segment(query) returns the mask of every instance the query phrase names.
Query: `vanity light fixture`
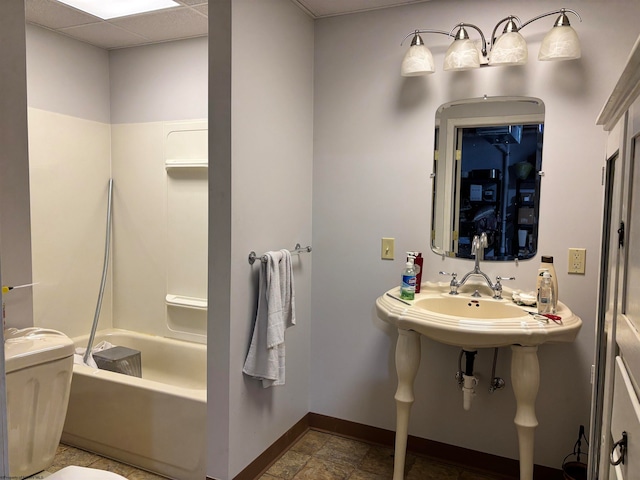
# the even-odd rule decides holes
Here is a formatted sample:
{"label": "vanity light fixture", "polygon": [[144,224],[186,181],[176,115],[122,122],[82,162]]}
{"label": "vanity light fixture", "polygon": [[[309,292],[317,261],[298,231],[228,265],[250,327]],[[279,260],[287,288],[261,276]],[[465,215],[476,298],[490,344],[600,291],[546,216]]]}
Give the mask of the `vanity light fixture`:
{"label": "vanity light fixture", "polygon": [[172,0],[70,0],[59,0],[57,1],[105,20],[143,13],[180,6],[181,5]]}
{"label": "vanity light fixture", "polygon": [[[459,71],[477,68],[483,65],[524,65],[529,57],[526,41],[519,31],[532,22],[551,15],[559,14],[553,27],[543,39],[538,56],[538,60],[567,60],[580,58],[581,54],[579,39],[567,16],[567,12],[574,14],[582,21],[578,13],[569,9],[563,8],[542,14],[522,23],[517,16],[509,15],[498,22],[494,28],[490,39],[491,47],[488,52],[487,42],[483,33],[475,24],[460,23],[452,28],[449,32],[431,29],[416,30],[408,34],[402,42],[413,34],[411,45],[404,57],[401,69],[401,76],[418,76],[435,72],[433,56],[422,40],[420,33],[434,33],[447,35],[454,38],[446,53],[444,60],[444,71]],[[481,43],[471,40],[467,31],[469,27],[476,30],[481,38]],[[496,38],[496,32],[502,24],[505,24],[502,34]]]}

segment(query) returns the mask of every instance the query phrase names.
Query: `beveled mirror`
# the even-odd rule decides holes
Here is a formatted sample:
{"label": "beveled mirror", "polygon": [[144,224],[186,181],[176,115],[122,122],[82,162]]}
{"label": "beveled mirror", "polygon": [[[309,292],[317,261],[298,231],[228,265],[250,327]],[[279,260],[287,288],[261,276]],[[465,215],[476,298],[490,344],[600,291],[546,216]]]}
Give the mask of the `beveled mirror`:
{"label": "beveled mirror", "polygon": [[540,99],[529,97],[484,97],[445,103],[436,112],[433,187],[432,232],[432,250],[437,254],[470,259],[473,235],[487,234],[488,244],[484,252],[484,260],[510,260],[531,258],[536,254],[537,248],[544,120],[544,104]]}

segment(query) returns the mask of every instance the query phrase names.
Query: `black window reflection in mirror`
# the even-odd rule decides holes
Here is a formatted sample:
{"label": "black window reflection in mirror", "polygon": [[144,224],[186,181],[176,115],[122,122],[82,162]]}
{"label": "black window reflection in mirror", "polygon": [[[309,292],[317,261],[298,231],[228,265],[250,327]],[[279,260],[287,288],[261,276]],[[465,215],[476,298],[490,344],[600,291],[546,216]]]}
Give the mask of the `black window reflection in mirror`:
{"label": "black window reflection in mirror", "polygon": [[484,260],[503,260],[526,259],[535,256],[537,249],[542,151],[544,128],[544,105],[537,99],[518,97],[498,97],[493,99],[474,99],[445,105],[439,109],[436,118],[434,169],[434,197],[432,217],[432,248],[436,253],[463,258],[473,258],[471,248],[473,236],[486,233],[489,242],[484,252]]}

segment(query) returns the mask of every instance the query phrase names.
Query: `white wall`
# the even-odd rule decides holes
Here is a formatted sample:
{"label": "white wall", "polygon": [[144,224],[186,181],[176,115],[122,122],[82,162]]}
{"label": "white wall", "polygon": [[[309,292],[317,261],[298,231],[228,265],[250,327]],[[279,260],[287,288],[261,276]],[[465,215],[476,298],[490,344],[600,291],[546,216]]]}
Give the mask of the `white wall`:
{"label": "white wall", "polygon": [[210,276],[209,298],[213,307],[209,311],[209,364],[226,370],[209,369],[209,428],[210,450],[209,476],[225,480],[236,475],[309,411],[310,282],[313,253],[294,259],[297,325],[286,331],[286,385],[264,390],[259,382],[242,374],[242,368],[251,337],[256,306],[258,263],[249,266],[247,258],[250,251],[263,252],[293,247],[295,243],[310,244],[311,226],[313,67],[313,21],[288,0],[210,2],[209,9],[211,44],[210,177],[210,198],[211,224],[216,230],[210,237]]}
{"label": "white wall", "polygon": [[[493,2],[487,0],[450,3],[438,0],[402,7],[316,21],[314,127],[313,216],[314,250],[310,411],[393,430],[395,426],[394,396],[396,381],[393,353],[397,334],[375,316],[374,298],[398,284],[406,250],[419,250],[426,254],[424,280],[445,280],[436,273],[440,270],[464,273],[474,266],[468,261],[441,258],[431,253],[429,245],[434,114],[438,106],[454,99],[494,95],[526,95],[542,98],[546,107],[539,254],[554,255],[559,278],[561,299],[583,319],[584,325],[575,344],[545,345],[539,349],[541,384],[537,402],[536,463],[558,468],[575,443],[580,423],[588,427],[597,288],[600,227],[602,204],[601,168],[604,160],[605,133],[594,123],[623,66],[639,31],[634,19],[640,15],[640,3],[617,1],[615,9],[603,2],[585,1]],[[505,457],[518,458],[514,422],[515,406],[509,378],[510,349],[501,349],[497,373],[507,381],[507,389],[490,395],[488,391],[493,350],[480,351],[475,367],[481,381],[471,412],[465,412],[454,378],[459,350],[424,339],[422,361],[416,384],[416,396],[409,434]],[[434,54],[438,72],[428,77],[402,78],[398,71],[407,46],[398,46],[403,37],[416,28],[448,29],[462,21],[475,23],[488,35],[497,21],[512,12],[524,20],[561,6],[578,10],[584,22],[571,19],[582,41],[583,59],[574,62],[552,63],[536,61],[538,46],[554,18],[530,24],[523,32],[529,43],[529,63],[524,67],[484,69],[461,73],[442,72],[441,64],[450,40],[440,35],[422,35]],[[511,287],[533,289],[540,255],[528,262],[484,263],[481,268],[490,275],[516,275]],[[566,274],[568,247],[587,248],[587,273],[583,276]],[[396,261],[380,261],[380,237],[396,237]]]}

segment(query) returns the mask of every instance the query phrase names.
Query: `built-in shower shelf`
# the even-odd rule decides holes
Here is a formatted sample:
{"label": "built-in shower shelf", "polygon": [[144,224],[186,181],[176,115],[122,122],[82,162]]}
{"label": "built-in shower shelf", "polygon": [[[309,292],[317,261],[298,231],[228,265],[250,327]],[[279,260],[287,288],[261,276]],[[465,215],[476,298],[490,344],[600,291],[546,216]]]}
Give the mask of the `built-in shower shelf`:
{"label": "built-in shower shelf", "polygon": [[171,306],[194,309],[201,310],[207,310],[207,299],[184,296],[177,295],[171,294],[166,294],[166,304]]}
{"label": "built-in shower shelf", "polygon": [[165,161],[165,169],[170,170],[170,169],[185,168],[208,168],[208,159],[204,158],[205,159],[169,159]]}

